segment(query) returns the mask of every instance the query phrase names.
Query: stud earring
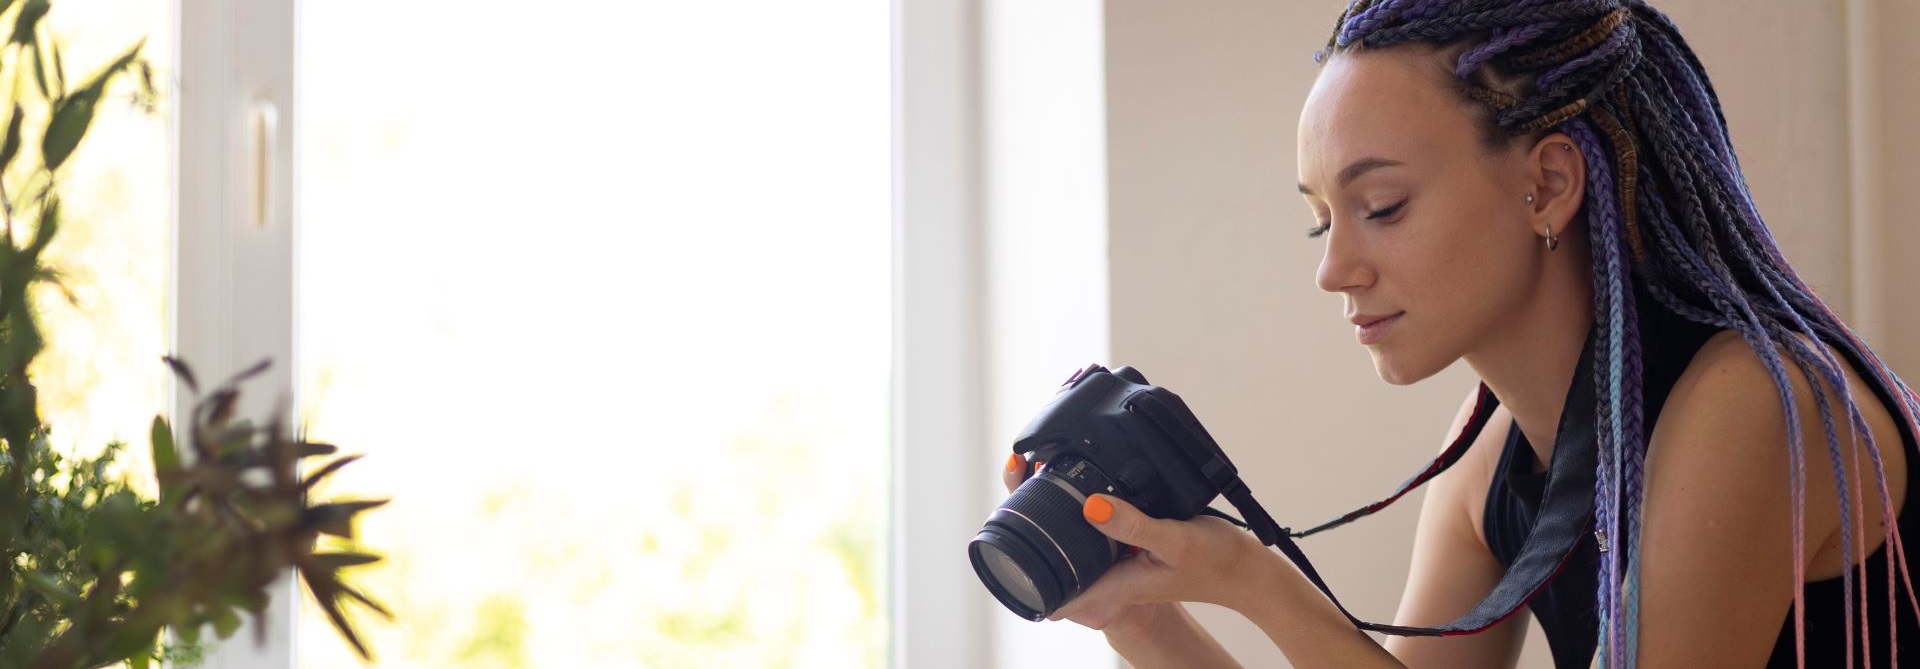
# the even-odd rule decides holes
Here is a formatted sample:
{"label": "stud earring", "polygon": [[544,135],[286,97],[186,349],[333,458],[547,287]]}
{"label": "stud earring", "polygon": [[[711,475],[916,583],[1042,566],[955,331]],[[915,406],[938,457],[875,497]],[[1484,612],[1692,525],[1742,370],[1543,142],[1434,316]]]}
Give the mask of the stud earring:
{"label": "stud earring", "polygon": [[1528,193],[1525,198],[1526,204],[1531,205],[1534,203],[1535,197],[1533,193]]}

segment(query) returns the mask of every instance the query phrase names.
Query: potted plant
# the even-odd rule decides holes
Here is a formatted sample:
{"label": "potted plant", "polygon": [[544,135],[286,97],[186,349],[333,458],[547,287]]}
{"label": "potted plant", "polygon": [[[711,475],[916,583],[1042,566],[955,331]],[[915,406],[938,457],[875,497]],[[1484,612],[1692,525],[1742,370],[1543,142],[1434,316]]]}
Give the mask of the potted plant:
{"label": "potted plant", "polygon": [[0,667],[79,669],[124,664],[139,669],[159,660],[190,661],[206,628],[223,639],[239,628],[241,612],[264,615],[269,585],[290,570],[296,571],[333,624],[364,658],[368,652],[341,609],[349,601],[385,615],[381,606],[340,579],[342,570],[378,560],[372,554],[321,547],[321,534],[350,539],[354,517],[384,501],[310,502],[307,495],[316,483],[352,462],[356,456],[335,458],[304,474],[301,462],[335,454],[334,447],[296,439],[280,419],[260,426],[235,415],[240,383],[266,368],[264,362],[203,393],[187,364],[168,358],[181,385],[198,397],[178,433],[163,416],[154,419],[150,439],[158,496],[146,496],[116,471],[117,443],[95,456],[66,455],[51,447],[29,368],[45,345],[29,298],[38,287],[57,288],[57,274],[41,260],[62,222],[57,182],[110,88],[132,84],[149,106],[156,97],[152,73],[137,44],[83,80],[69,81],[59,48],[42,25],[50,0],[0,0],[0,92],[12,91],[0,102],[0,326],[0,550]]}

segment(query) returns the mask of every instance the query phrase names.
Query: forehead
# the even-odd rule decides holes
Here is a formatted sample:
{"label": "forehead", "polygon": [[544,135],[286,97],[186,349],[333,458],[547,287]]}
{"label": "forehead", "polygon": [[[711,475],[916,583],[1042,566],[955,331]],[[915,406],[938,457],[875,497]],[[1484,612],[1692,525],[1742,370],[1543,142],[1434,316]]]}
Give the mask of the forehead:
{"label": "forehead", "polygon": [[1431,53],[1413,49],[1345,52],[1330,58],[1317,78],[1302,111],[1299,128],[1299,166],[1303,180],[1312,183],[1326,179],[1346,162],[1363,157],[1385,157],[1408,162],[1437,152],[1470,149],[1476,140],[1475,119],[1453,89],[1448,76]]}

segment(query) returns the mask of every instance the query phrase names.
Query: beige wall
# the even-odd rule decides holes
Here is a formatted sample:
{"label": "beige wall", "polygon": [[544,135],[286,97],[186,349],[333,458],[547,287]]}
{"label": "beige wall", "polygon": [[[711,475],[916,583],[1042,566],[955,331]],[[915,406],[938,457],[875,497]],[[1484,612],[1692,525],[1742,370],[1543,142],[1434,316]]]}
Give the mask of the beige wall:
{"label": "beige wall", "polygon": [[[1268,509],[1285,524],[1308,525],[1388,493],[1438,448],[1453,411],[1475,380],[1462,364],[1410,388],[1382,383],[1341,317],[1342,302],[1312,284],[1322,245],[1302,236],[1310,222],[1294,190],[1295,123],[1315,70],[1309,54],[1322,43],[1342,3],[1324,0],[1117,0],[1104,4],[1111,360],[1141,368],[1152,380],[1181,392],[1236,459]],[[1920,296],[1898,288],[1920,285],[1920,272],[1899,250],[1920,248],[1920,231],[1893,198],[1920,177],[1920,131],[1903,123],[1920,102],[1920,48],[1898,38],[1892,25],[1920,25],[1920,2],[1869,3],[1879,17],[1850,24],[1840,2],[1753,2],[1742,0],[1667,0],[1658,4],[1670,12],[1706,63],[1725,104],[1738,152],[1764,215],[1801,275],[1865,333],[1888,361],[1911,378],[1920,378]],[[1304,543],[1344,601],[1363,618],[1390,620],[1403,583],[1418,497],[1366,521]],[[1228,612],[1199,607],[1202,618],[1248,666],[1280,666],[1284,660],[1258,631]],[[1862,83],[1875,89],[1871,113],[1849,113]],[[1548,665],[1537,636],[1521,666]],[[1849,64],[1848,47],[1872,49]]]}

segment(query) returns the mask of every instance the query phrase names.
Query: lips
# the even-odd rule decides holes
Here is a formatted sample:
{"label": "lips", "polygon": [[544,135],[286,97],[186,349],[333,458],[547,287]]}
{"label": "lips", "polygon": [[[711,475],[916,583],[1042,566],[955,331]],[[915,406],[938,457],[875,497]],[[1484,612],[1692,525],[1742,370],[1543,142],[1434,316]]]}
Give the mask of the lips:
{"label": "lips", "polygon": [[1364,327],[1377,323],[1388,318],[1400,315],[1405,312],[1394,312],[1375,315],[1357,315],[1349,318],[1349,321],[1357,326]]}
{"label": "lips", "polygon": [[1381,340],[1385,335],[1403,316],[1405,312],[1400,312],[1382,317],[1368,316],[1356,317],[1351,319],[1356,325],[1356,336],[1361,345],[1371,345]]}

